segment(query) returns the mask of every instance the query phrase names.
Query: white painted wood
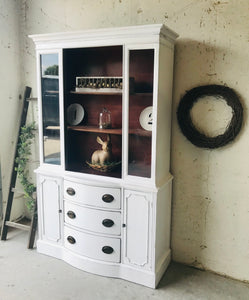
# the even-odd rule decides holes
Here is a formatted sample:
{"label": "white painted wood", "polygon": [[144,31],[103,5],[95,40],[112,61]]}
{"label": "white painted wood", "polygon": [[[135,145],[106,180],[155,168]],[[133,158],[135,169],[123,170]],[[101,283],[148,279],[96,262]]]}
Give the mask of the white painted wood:
{"label": "white painted wood", "polygon": [[[156,123],[157,118],[156,114],[157,108],[157,86],[158,78],[157,74],[158,66],[158,48],[157,44],[147,43],[143,43],[141,44],[138,43],[134,44],[130,44],[125,47],[125,56],[124,54],[125,60],[124,66],[125,70],[124,73],[126,85],[125,86],[124,95],[125,99],[124,104],[124,109],[123,107],[124,113],[123,117],[124,123],[123,127],[124,129],[123,139],[124,151],[124,177],[127,182],[136,182],[141,185],[141,184],[145,185],[144,184],[153,186],[155,182],[155,164],[156,142]],[[144,50],[147,49],[154,49],[154,69],[153,84],[155,88],[153,90],[153,122],[152,137],[151,160],[151,174],[150,178],[136,176],[128,174],[128,162],[129,156],[128,158],[129,140],[129,107],[129,65],[130,51],[135,50]]]}
{"label": "white painted wood", "polygon": [[155,280],[154,287],[158,287],[157,286],[165,272],[170,263],[171,259],[171,250],[169,249],[165,254],[161,261],[160,260],[160,264],[157,264],[157,268],[155,270],[155,278],[156,276]]}
{"label": "white painted wood", "polygon": [[123,51],[123,83],[124,81],[123,92],[122,113],[122,127],[123,132],[122,137],[122,155],[123,159],[122,166],[122,176],[124,179],[127,177],[128,171],[128,139],[129,117],[129,57],[129,48],[125,45],[124,44]]}
{"label": "white painted wood", "polygon": [[171,201],[172,183],[172,179],[167,182],[158,192],[156,202],[157,200],[156,210],[152,213],[154,213],[155,227],[155,266],[156,270],[160,268],[162,263],[165,259],[165,255],[170,251],[170,244],[171,222]]}
{"label": "white painted wood", "polygon": [[[174,41],[177,35],[165,26],[154,24],[119,28],[79,31],[81,32],[35,35],[31,36],[36,45],[37,53],[38,88],[38,100],[40,137],[40,148],[41,166],[36,170],[37,176],[39,228],[39,238],[37,242],[37,248],[38,252],[59,258],[82,270],[105,276],[117,277],[155,288],[171,260],[170,239],[171,187],[172,176],[169,171],[171,116],[171,95],[173,75],[173,55]],[[117,178],[79,173],[65,170],[64,127],[63,49],[68,48],[93,47],[107,46],[110,45],[123,45],[123,72],[122,115],[123,128],[122,141],[122,178]],[[152,138],[151,179],[128,175],[128,135],[129,113],[129,51],[133,49],[154,49],[153,125]],[[43,164],[41,85],[40,80],[40,57],[41,53],[58,53],[59,57],[60,128],[61,146],[61,166]],[[104,227],[102,223],[104,219],[110,219],[114,221],[114,225],[110,227]],[[102,201],[103,194],[113,195],[113,201],[109,203]],[[112,254],[106,254],[101,249],[105,246],[113,247]],[[75,219],[68,216],[68,211],[75,212]],[[75,243],[68,242],[68,236],[75,238]]]}
{"label": "white painted wood", "polygon": [[64,128],[64,88],[63,81],[64,83],[63,73],[63,56],[62,49],[60,49],[59,54],[59,108],[60,128],[60,153],[61,157],[60,166],[63,168],[61,169],[65,169],[65,150],[64,145],[65,141]]}
{"label": "white painted wood", "polygon": [[[65,223],[76,227],[95,232],[105,234],[116,235],[120,235],[121,231],[121,213],[117,212],[95,209],[84,207],[65,201],[64,204],[64,215]],[[107,227],[103,225],[103,220],[110,220],[114,223],[111,227]],[[68,216],[68,212],[72,212],[75,214],[75,218],[71,218]]]}
{"label": "white painted wood", "polygon": [[[69,200],[81,203],[87,205],[91,206],[107,208],[112,209],[120,209],[121,204],[120,197],[120,189],[114,188],[107,188],[95,186],[90,186],[77,183],[71,181],[65,180],[64,185],[64,197]],[[109,203],[103,202],[102,197],[107,194],[113,196],[113,201]],[[71,188],[74,189],[75,193],[74,195],[71,195],[66,191]]]}
{"label": "white painted wood", "polygon": [[[66,248],[74,252],[79,254],[90,258],[97,259],[110,262],[120,262],[120,238],[109,238],[86,233],[75,230],[65,226],[64,237],[64,243]],[[110,247],[114,250],[111,254],[104,253],[102,249],[107,246]],[[71,236],[75,239],[75,244],[68,243],[68,237]]]}
{"label": "white painted wood", "polygon": [[39,146],[39,150],[40,164],[43,164],[44,157],[43,140],[43,128],[42,109],[42,96],[41,77],[41,72],[40,74],[41,66],[41,62],[40,55],[43,53],[38,51],[36,55],[36,59],[37,75],[37,85],[38,99],[38,119],[39,127],[38,125],[39,137],[39,142],[40,140]]}
{"label": "white painted wood", "polygon": [[41,206],[40,205],[41,212],[40,216],[42,217],[41,222],[42,230],[41,228],[42,238],[53,242],[57,242],[61,240],[61,210],[60,199],[61,195],[60,191],[61,187],[61,180],[56,178],[48,177],[40,177],[40,183],[39,181],[40,188],[39,192],[40,192],[39,198],[42,199]]}
{"label": "white painted wood", "polygon": [[38,102],[38,121],[39,125],[38,127],[40,144],[39,142],[39,150],[40,164],[43,165],[50,167],[50,164],[45,163],[44,160],[43,136],[43,117],[42,104],[42,100],[41,73],[41,55],[44,54],[57,54],[58,56],[59,68],[59,97],[60,101],[59,105],[60,117],[60,124],[61,122],[60,131],[60,146],[61,164],[59,165],[54,165],[53,168],[56,169],[56,168],[61,169],[61,166],[65,167],[64,166],[64,162],[62,158],[64,157],[64,149],[63,145],[64,137],[64,132],[63,130],[64,126],[63,107],[62,103],[63,99],[63,84],[62,67],[63,69],[62,62],[62,49],[55,49],[51,50],[43,50],[37,51],[36,61],[37,71],[37,82],[38,98],[37,96]]}
{"label": "white painted wood", "polygon": [[70,48],[93,45],[94,46],[118,44],[131,43],[137,43],[138,41],[143,44],[144,43],[156,42],[158,43],[160,35],[167,41],[171,44],[173,44],[178,35],[174,32],[164,25],[160,24],[154,24],[152,25],[148,25],[134,26],[114,28],[94,29],[87,30],[75,32],[54,33],[34,35],[30,35],[29,37],[32,38],[35,43],[37,49],[51,49],[61,47]]}
{"label": "white painted wood", "polygon": [[147,270],[146,269],[146,273],[143,269],[138,268],[134,268],[129,265],[121,263],[116,263],[92,259],[78,254],[64,247],[52,244],[46,241],[42,240],[38,240],[37,243],[38,252],[44,254],[55,257],[59,259],[62,259],[67,262],[71,265],[82,270],[103,276],[112,277],[116,277],[120,278],[136,283],[144,285],[151,288],[156,288],[156,287],[170,262],[171,255],[170,250],[162,264],[160,269],[155,272]]}
{"label": "white painted wood", "polygon": [[125,214],[124,253],[124,262],[130,264],[134,266],[141,267],[146,269],[151,267],[151,255],[150,251],[151,233],[151,229],[150,225],[152,205],[151,202],[151,194],[142,193],[135,191],[126,190],[124,198],[125,204],[124,203],[125,210],[124,214]]}
{"label": "white painted wood", "polygon": [[170,157],[171,129],[171,111],[173,76],[173,58],[174,54],[173,49],[168,47],[161,42],[159,50],[159,56],[158,58],[160,63],[157,63],[158,84],[157,89],[157,104],[155,107],[155,114],[157,118],[155,133],[156,132],[155,162],[156,182],[156,186],[159,186],[166,182],[169,176],[170,168]]}
{"label": "white painted wood", "polygon": [[38,252],[44,254],[58,258],[63,260],[67,262],[71,265],[82,270],[103,276],[116,277],[147,286],[148,287],[155,288],[155,276],[154,272],[148,271],[144,272],[143,270],[133,268],[128,265],[125,265],[121,263],[105,262],[107,261],[95,260],[78,254],[64,247],[58,247],[58,245],[53,245],[45,241],[39,240],[37,243],[38,248]]}

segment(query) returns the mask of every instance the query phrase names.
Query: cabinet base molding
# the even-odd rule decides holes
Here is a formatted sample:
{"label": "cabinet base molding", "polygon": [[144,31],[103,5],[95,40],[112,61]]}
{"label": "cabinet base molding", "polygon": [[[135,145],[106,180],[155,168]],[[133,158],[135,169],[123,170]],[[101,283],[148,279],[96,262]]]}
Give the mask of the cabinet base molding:
{"label": "cabinet base molding", "polygon": [[61,246],[55,245],[43,240],[37,240],[37,250],[39,253],[54,257],[60,259],[81,270],[98,275],[102,276],[122,279],[146,286],[152,288],[156,288],[160,280],[168,266],[170,262],[171,258],[171,249],[166,253],[162,262],[157,268],[156,273],[149,271],[142,270],[136,269],[131,266],[118,263],[108,263],[103,261],[99,261],[84,257],[74,253],[67,249]]}

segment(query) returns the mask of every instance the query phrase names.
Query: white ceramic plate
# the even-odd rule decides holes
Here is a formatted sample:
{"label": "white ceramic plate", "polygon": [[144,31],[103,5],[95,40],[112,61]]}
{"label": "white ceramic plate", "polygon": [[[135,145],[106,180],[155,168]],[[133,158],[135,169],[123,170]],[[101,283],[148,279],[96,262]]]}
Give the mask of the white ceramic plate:
{"label": "white ceramic plate", "polygon": [[152,111],[153,107],[151,106],[147,107],[141,112],[139,119],[140,124],[142,128],[148,131],[152,131],[153,118]]}
{"label": "white ceramic plate", "polygon": [[81,123],[84,117],[84,109],[81,105],[77,103],[74,103],[70,105],[69,106],[67,109],[67,118],[68,124],[73,125],[73,126],[77,125]]}

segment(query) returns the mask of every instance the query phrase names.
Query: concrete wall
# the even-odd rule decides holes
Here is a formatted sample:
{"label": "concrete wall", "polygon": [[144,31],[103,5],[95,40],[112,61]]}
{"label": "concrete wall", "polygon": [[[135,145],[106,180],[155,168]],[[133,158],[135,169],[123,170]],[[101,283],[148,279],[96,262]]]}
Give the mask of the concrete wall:
{"label": "concrete wall", "polygon": [[[33,87],[35,96],[36,75],[34,46],[26,35],[32,34],[93,28],[156,23],[164,23],[181,35],[176,44],[174,86],[172,148],[172,172],[174,176],[172,238],[173,260],[207,269],[243,280],[249,280],[249,237],[248,233],[249,223],[249,158],[248,151],[249,147],[247,113],[249,94],[249,53],[248,49],[249,37],[248,33],[249,21],[249,2],[245,0],[218,1],[214,0],[179,0],[175,1],[165,0],[94,0],[90,1],[74,0],[23,0],[22,14],[23,36],[24,42],[22,46],[25,78],[23,82]],[[188,89],[205,84],[224,84],[235,89],[240,96],[245,112],[245,118],[241,133],[233,143],[223,148],[215,150],[203,150],[194,146],[181,134],[176,119],[176,110],[180,99]],[[6,100],[14,104],[8,108],[8,113],[12,116],[17,112],[18,102],[15,98],[9,99],[9,93],[13,90],[7,89]],[[221,117],[226,119],[229,114],[226,109],[217,108]],[[8,135],[13,137],[13,125],[9,120]],[[5,149],[11,146],[11,139],[5,140]],[[209,111],[216,111],[211,100]],[[210,121],[217,121],[217,115],[214,114]],[[13,72],[9,72],[9,78],[13,76]]]}
{"label": "concrete wall", "polygon": [[[0,129],[0,163],[2,176],[3,196],[3,201],[6,202],[8,196],[8,192],[13,161],[14,157],[15,148],[20,117],[20,112],[22,104],[23,87],[21,81],[21,58],[20,43],[21,39],[20,22],[20,14],[21,8],[20,1],[8,0],[0,0],[0,60],[1,64],[0,71]],[[24,213],[24,206],[22,198],[17,198],[13,205],[12,218],[15,219]]]}

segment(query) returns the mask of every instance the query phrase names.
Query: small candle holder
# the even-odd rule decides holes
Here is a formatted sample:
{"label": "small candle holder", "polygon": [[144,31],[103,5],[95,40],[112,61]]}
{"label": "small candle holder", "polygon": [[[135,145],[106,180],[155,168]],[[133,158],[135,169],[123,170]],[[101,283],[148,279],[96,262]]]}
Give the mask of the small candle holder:
{"label": "small candle holder", "polygon": [[99,118],[99,128],[101,129],[105,129],[112,128],[111,121],[111,113],[108,109],[104,108],[103,109],[101,113],[100,111]]}

